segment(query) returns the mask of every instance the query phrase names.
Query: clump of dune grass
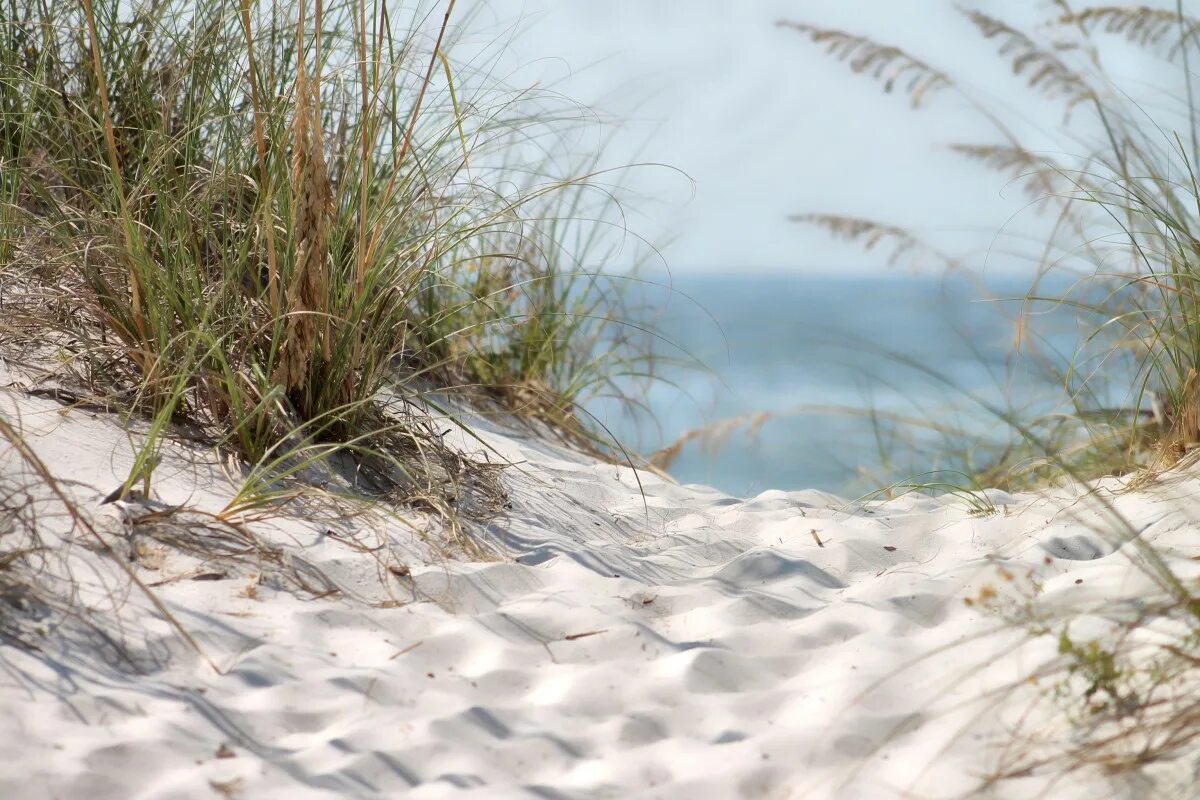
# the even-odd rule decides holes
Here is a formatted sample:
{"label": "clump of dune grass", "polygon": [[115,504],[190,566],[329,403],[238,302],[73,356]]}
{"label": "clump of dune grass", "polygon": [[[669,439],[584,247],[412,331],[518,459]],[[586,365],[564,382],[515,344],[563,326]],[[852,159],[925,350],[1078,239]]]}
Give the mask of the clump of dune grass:
{"label": "clump of dune grass", "polygon": [[574,434],[580,442],[600,442],[576,411],[591,393],[616,390],[613,376],[642,357],[619,332],[622,299],[614,281],[599,278],[587,231],[609,220],[611,192],[592,174],[560,174],[545,157],[582,113],[548,96],[506,89],[489,76],[487,64],[456,68],[456,2],[387,4],[377,0],[65,2],[5,1],[0,18],[0,300],[4,351],[37,391],[59,391],[95,406],[138,415],[150,421],[127,485],[150,481],[161,436],[182,426],[254,466],[258,485],[269,465],[294,478],[313,454],[339,452],[373,465],[383,482],[446,505],[473,465],[441,445],[442,430],[416,412],[431,391],[487,398]]}
{"label": "clump of dune grass", "polygon": [[[1186,14],[1182,2],[1165,7],[1100,5],[1084,8],[1055,0],[1050,18],[1034,34],[978,9],[962,8],[963,18],[1030,92],[1062,109],[1062,134],[1077,155],[1046,157],[1026,147],[1015,133],[1014,120],[975,96],[950,68],[850,32],[781,21],[859,73],[881,82],[885,91],[907,94],[914,106],[928,107],[944,94],[957,94],[993,127],[995,141],[951,144],[951,150],[1018,183],[1050,222],[1045,239],[1024,252],[1036,275],[1018,321],[1018,357],[1050,374],[1064,391],[1065,402],[1049,413],[1018,413],[981,400],[981,406],[1012,433],[1007,442],[982,444],[988,455],[972,464],[957,488],[968,492],[983,484],[1024,488],[1069,479],[1102,509],[1102,532],[1152,581],[1155,589],[1132,609],[1111,607],[1090,612],[1112,618],[1114,635],[1105,640],[1078,638],[1069,615],[1044,618],[1033,599],[1012,623],[1057,641],[1060,663],[1039,678],[1073,723],[1072,740],[1035,750],[1016,747],[994,779],[1016,777],[1044,767],[1122,772],[1195,751],[1199,718],[1195,698],[1200,649],[1200,605],[1192,584],[1178,577],[1089,481],[1101,475],[1127,475],[1126,485],[1144,485],[1170,466],[1190,467],[1200,440],[1200,215],[1200,119],[1193,87],[1200,23]],[[1120,89],[1105,68],[1105,49],[1118,41],[1163,58],[1163,76],[1175,75],[1177,98],[1172,107],[1144,104]],[[888,242],[902,255],[915,250],[916,237],[888,223],[825,214],[801,218],[870,247]],[[1042,348],[1037,326],[1038,312],[1050,307],[1070,307],[1084,324],[1077,349],[1061,360]],[[1127,376],[1116,405],[1106,381]],[[938,432],[971,446],[963,430]],[[1049,284],[1065,275],[1067,291],[1055,294]],[[949,266],[963,269],[964,258],[952,256]]]}

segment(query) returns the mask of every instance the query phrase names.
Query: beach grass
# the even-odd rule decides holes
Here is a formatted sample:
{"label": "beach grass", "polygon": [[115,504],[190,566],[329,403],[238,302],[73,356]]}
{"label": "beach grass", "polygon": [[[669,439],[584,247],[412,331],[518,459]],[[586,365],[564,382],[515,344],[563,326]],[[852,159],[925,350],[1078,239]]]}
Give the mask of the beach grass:
{"label": "beach grass", "polygon": [[[1065,153],[1047,154],[1026,148],[1017,133],[1022,119],[974,94],[968,79],[892,45],[848,32],[788,20],[778,23],[810,40],[857,73],[879,81],[886,92],[906,95],[914,108],[933,106],[941,95],[953,94],[992,127],[995,141],[950,143],[951,152],[996,171],[1028,193],[1034,212],[1051,220],[1043,240],[1003,244],[1003,257],[1021,259],[1036,275],[1015,322],[1019,363],[1044,368],[1063,391],[1064,407],[1030,423],[1055,440],[1054,453],[1068,452],[1074,472],[1098,476],[1168,466],[1190,452],[1200,439],[1196,386],[1200,353],[1197,283],[1198,125],[1190,65],[1196,57],[1195,22],[1178,9],[1097,6],[1077,11],[1064,2],[1055,4],[1044,29],[1032,34],[979,10],[963,9],[964,21],[1035,97],[1057,106],[1063,115],[1060,133]],[[866,247],[887,247],[893,260],[931,253],[948,269],[975,269],[967,257],[948,253],[900,226],[845,214],[815,213],[795,217]],[[1167,60],[1176,74],[1180,95],[1164,109],[1160,102],[1142,104],[1106,72],[1104,54],[1115,41],[1147,49]],[[1054,466],[1018,441],[994,454],[994,461],[979,468],[989,484],[1028,488],[1055,478]],[[1071,309],[1082,322],[1078,346],[1063,362],[1045,349],[1037,321],[1049,307]],[[1105,380],[1127,371],[1130,379],[1115,405]]]}
{"label": "beach grass", "polygon": [[[969,81],[920,54],[850,32],[789,20],[779,22],[860,74],[923,109],[952,93],[991,126],[994,141],[951,144],[952,152],[995,171],[1027,192],[1034,210],[1050,221],[1045,236],[1029,245],[1005,245],[1005,255],[1024,258],[1035,277],[1018,313],[1016,358],[1043,371],[1061,390],[1062,402],[1049,413],[1026,413],[977,396],[967,398],[1012,434],[998,443],[931,419],[884,419],[889,439],[902,450],[922,441],[933,459],[958,466],[891,484],[883,492],[922,490],[959,495],[979,514],[994,513],[980,487],[1031,489],[1065,481],[1084,490],[1103,518],[1096,527],[1152,584],[1136,613],[1116,607],[1089,611],[1113,619],[1116,633],[1106,639],[1076,639],[1071,614],[1049,619],[1039,613],[1035,585],[1014,617],[1012,604],[974,598],[1034,636],[1056,637],[1060,659],[1055,669],[1038,676],[1073,723],[1073,739],[1048,749],[1034,747],[1035,736],[1009,748],[1012,759],[995,779],[1018,777],[1049,766],[1068,771],[1094,766],[1116,775],[1183,752],[1197,739],[1195,688],[1200,609],[1193,587],[1174,573],[1117,510],[1111,481],[1103,490],[1091,482],[1103,476],[1121,476],[1119,486],[1136,489],[1158,479],[1167,469],[1191,466],[1200,438],[1200,125],[1193,76],[1200,26],[1179,1],[1165,6],[1095,6],[1083,8],[1058,0],[1036,31],[970,7],[961,9],[964,22],[1033,96],[1060,108],[1064,151],[1049,155],[1027,148],[1016,132],[1024,121],[973,93]],[[948,270],[970,270],[973,264],[890,222],[819,212],[795,218],[867,247],[886,248],[893,260],[932,254]],[[1129,93],[1108,71],[1105,56],[1115,47],[1130,47],[1164,61],[1171,102]],[[1044,349],[1037,321],[1046,308],[1070,308],[1081,322],[1078,347],[1064,359]],[[1110,383],[1116,375],[1127,378],[1114,405]]]}
{"label": "beach grass", "polygon": [[617,391],[614,374],[646,374],[641,353],[619,331],[624,312],[620,280],[597,275],[607,252],[595,231],[622,227],[611,184],[592,156],[571,159],[571,131],[591,123],[587,113],[547,92],[506,88],[490,74],[494,62],[475,53],[459,67],[456,2],[394,5],[372,0],[305,3],[159,0],[141,3],[5,1],[0,20],[0,325],[6,358],[23,367],[27,388],[138,418],[137,462],[125,486],[149,485],[163,437],[187,425],[193,438],[234,454],[250,470],[246,492],[231,507],[253,507],[281,496],[311,461],[345,454],[380,487],[448,498],[472,465],[442,445],[443,427],[430,422],[430,403],[487,402],[544,422],[603,453],[613,451],[577,411],[593,393]]}

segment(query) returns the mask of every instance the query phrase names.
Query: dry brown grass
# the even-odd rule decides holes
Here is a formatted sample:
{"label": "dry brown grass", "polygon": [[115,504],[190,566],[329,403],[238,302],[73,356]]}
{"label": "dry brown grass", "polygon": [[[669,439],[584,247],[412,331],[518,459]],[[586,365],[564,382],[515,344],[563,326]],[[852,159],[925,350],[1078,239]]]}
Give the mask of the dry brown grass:
{"label": "dry brown grass", "polygon": [[865,218],[834,214],[811,213],[790,216],[790,221],[817,226],[836,238],[859,245],[868,253],[878,248],[887,250],[887,265],[894,265],[903,261],[920,265],[928,264],[940,268],[952,268],[955,263],[951,257],[905,228]]}
{"label": "dry brown grass", "polygon": [[1073,188],[1065,176],[1064,168],[1048,156],[1035,153],[1018,144],[979,144],[959,143],[950,145],[951,151],[985,166],[1022,184],[1022,188],[1028,197],[1035,201],[1053,200]]}
{"label": "dry brown grass", "polygon": [[800,32],[836,59],[846,62],[855,73],[868,75],[881,82],[885,92],[891,93],[898,88],[909,96],[914,107],[921,107],[930,96],[954,85],[948,74],[896,47],[879,43],[869,38],[834,29],[823,28],[799,22],[781,21],[777,25]]}
{"label": "dry brown grass", "polygon": [[[297,102],[292,125],[293,238],[295,250],[293,280],[285,293],[285,312],[287,319],[279,361],[273,379],[285,387],[304,416],[309,417],[318,411],[305,397],[308,382],[314,373],[309,363],[315,356],[326,363],[331,356],[330,292],[332,284],[328,263],[329,230],[333,213],[333,196],[326,166],[320,120],[319,82],[311,78],[302,60],[297,71]],[[298,52],[303,53],[303,38],[299,37]],[[353,397],[353,390],[345,392],[346,400]]]}
{"label": "dry brown grass", "polygon": [[1123,37],[1132,43],[1141,47],[1159,47],[1167,45],[1167,58],[1174,60],[1200,33],[1200,21],[1180,15],[1178,11],[1141,5],[1113,6],[1095,6],[1075,12],[1063,3],[1064,14],[1058,19],[1061,24],[1078,26],[1087,33],[1102,32]]}
{"label": "dry brown grass", "polygon": [[1097,96],[1091,85],[1078,71],[1067,64],[1056,54],[1033,40],[1030,36],[1000,19],[976,10],[966,10],[965,15],[985,39],[996,40],[999,44],[998,54],[1009,63],[1015,75],[1023,77],[1028,87],[1053,99],[1061,101],[1067,116],[1078,104],[1097,101]]}
{"label": "dry brown grass", "polygon": [[715,453],[722,449],[734,435],[739,433],[750,438],[756,437],[764,425],[779,415],[769,412],[757,412],[725,419],[684,432],[673,441],[653,454],[650,461],[651,465],[659,469],[668,470],[688,445],[696,444],[709,453]]}

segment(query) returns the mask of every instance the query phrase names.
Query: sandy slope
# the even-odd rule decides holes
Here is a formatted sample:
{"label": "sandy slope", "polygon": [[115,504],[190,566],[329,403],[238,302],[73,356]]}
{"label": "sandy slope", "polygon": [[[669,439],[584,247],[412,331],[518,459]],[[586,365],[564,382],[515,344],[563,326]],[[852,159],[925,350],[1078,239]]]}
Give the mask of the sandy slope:
{"label": "sandy slope", "polygon": [[[508,556],[487,564],[440,559],[412,530],[437,536],[436,524],[420,516],[323,518],[312,508],[247,527],[284,550],[282,563],[205,561],[152,541],[128,543],[120,515],[147,513],[143,505],[97,506],[129,466],[128,443],[114,419],[14,395],[0,395],[5,414],[18,417],[31,442],[123,554],[135,547],[134,565],[221,670],[216,672],[173,633],[139,593],[77,540],[69,552],[83,601],[104,608],[119,599],[120,636],[138,663],[125,663],[86,625],[69,622],[46,630],[35,651],[0,646],[0,798],[246,797],[713,798],[876,798],[969,796],[1000,759],[1011,728],[1053,734],[1059,718],[1025,678],[1055,655],[1053,638],[1029,640],[966,600],[988,585],[1017,600],[1039,589],[1039,608],[1066,610],[1145,594],[1145,583],[1095,530],[1098,516],[1065,495],[991,496],[998,513],[974,516],[962,502],[915,497],[859,508],[819,492],[768,492],[744,502],[704,487],[674,485],[632,470],[597,463],[535,438],[493,428],[486,435],[498,454],[521,464],[504,474],[512,508],[485,533]],[[1181,476],[1115,501],[1146,539],[1157,542],[1183,575],[1196,576],[1194,523],[1200,482]],[[1160,797],[1192,778],[1194,755],[1134,776],[1040,773],[997,785],[994,797]],[[217,544],[236,534],[195,512],[220,510],[235,488],[202,454],[182,449],[164,455],[156,499],[193,508],[189,534]],[[56,618],[5,607],[0,613],[26,633]],[[0,467],[14,477],[14,454],[0,449]],[[1108,623],[1090,616],[1076,624],[1102,630]],[[343,595],[312,598],[332,582]]]}

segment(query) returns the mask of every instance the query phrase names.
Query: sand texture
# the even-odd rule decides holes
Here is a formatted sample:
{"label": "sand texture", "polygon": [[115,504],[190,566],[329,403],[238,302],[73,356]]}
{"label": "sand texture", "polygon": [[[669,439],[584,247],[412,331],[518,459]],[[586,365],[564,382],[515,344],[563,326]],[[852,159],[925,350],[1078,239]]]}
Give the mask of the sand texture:
{"label": "sand texture", "polygon": [[[961,499],[915,496],[863,505],[815,491],[767,492],[746,501],[591,460],[536,436],[479,422],[493,461],[510,460],[502,477],[510,507],[476,534],[503,556],[473,563],[440,546],[442,525],[419,511],[362,513],[308,500],[264,518],[232,526],[212,517],[237,490],[214,457],[184,444],[163,452],[152,501],[99,504],[130,468],[129,439],[113,416],[10,393],[0,403],[105,538],[192,635],[205,656],[197,654],[87,536],[74,530],[9,447],[0,448],[0,469],[41,510],[45,541],[55,549],[38,580],[49,589],[73,582],[79,604],[93,613],[64,617],[52,608],[14,600],[0,607],[5,642],[0,648],[0,798],[441,798],[840,798],[959,797],[1141,798],[1165,796],[1194,779],[1195,753],[1121,775],[1046,767],[980,790],[980,781],[1038,744],[1017,742],[1068,736],[1045,681],[1028,679],[1057,657],[1054,637],[1033,637],[1006,622],[1034,597],[1042,610],[1078,609],[1077,630],[1111,628],[1114,614],[1148,596],[1150,581],[1130,566],[1129,549],[1104,533],[1104,513],[1066,490],[1016,496],[989,493],[995,510],[980,515]],[[1200,482],[1181,473],[1112,500],[1138,531],[1189,581],[1199,573],[1194,544]]]}

